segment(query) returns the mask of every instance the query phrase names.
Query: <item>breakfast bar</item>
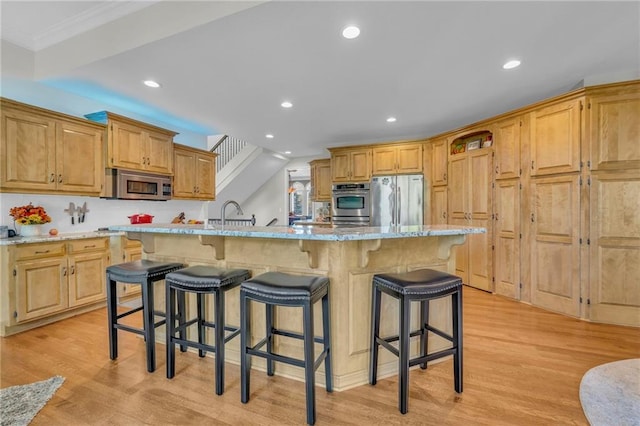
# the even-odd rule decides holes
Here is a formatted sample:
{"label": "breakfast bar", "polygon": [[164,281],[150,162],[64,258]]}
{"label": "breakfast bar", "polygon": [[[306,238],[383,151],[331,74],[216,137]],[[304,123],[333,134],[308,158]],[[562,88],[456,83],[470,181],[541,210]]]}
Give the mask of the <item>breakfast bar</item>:
{"label": "breakfast bar", "polygon": [[[463,243],[466,235],[486,232],[483,228],[464,227],[447,225],[422,226],[335,228],[306,226],[302,227],[214,227],[199,225],[146,224],[110,226],[109,230],[126,232],[128,239],[141,240],[146,259],[179,262],[189,265],[211,265],[226,268],[240,268],[250,270],[254,276],[270,271],[276,271],[295,274],[325,276],[330,279],[330,306],[334,389],[339,391],[367,383],[370,340],[370,314],[372,276],[377,273],[403,272],[424,268],[436,269],[453,273],[455,262],[454,246]],[[450,331],[451,308],[448,300],[442,299],[431,304],[430,321],[442,330]],[[382,311],[385,318],[380,331],[384,334],[398,333],[398,305],[382,297]],[[275,319],[276,324],[300,333],[302,325],[301,313],[296,309],[278,308]],[[239,324],[239,296],[234,289],[226,298],[227,324]],[[280,352],[299,358],[302,352],[302,343],[277,338],[275,344]],[[379,377],[389,376],[397,373],[397,360],[389,354],[380,354]],[[264,306],[253,306],[258,312],[252,316],[253,339],[257,341],[263,337]],[[276,364],[276,374],[303,380],[302,369],[286,365]],[[226,361],[239,364],[239,339],[234,339],[227,344]],[[444,349],[449,343],[435,335],[429,342],[430,351]],[[316,309],[316,335],[322,329],[320,311]],[[163,291],[156,291],[157,306],[162,306]],[[324,372],[321,367],[317,373],[317,383],[322,385]],[[265,363],[257,359],[252,367],[265,370]],[[164,342],[163,330],[159,329],[158,341]],[[193,309],[193,303],[188,302],[187,309]],[[417,316],[411,322],[417,326]],[[417,343],[411,349],[417,350]]]}

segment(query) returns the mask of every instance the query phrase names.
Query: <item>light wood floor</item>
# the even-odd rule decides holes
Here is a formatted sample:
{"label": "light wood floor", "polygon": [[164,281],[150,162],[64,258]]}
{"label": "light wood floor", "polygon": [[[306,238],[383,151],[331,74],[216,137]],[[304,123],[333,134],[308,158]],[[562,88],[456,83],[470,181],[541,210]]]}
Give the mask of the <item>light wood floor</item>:
{"label": "light wood floor", "polygon": [[[403,416],[397,409],[397,379],[381,379],[375,387],[366,385],[343,392],[326,393],[323,388],[317,387],[317,424],[465,425],[587,424],[579,402],[579,383],[584,373],[593,366],[617,360],[640,357],[640,330],[628,327],[594,324],[561,316],[470,288],[464,290],[464,391],[460,396],[453,391],[451,359],[431,366],[426,370],[411,370],[409,413]],[[29,383],[60,374],[67,380],[35,419],[32,425],[201,425],[276,425],[305,423],[304,383],[275,376],[270,378],[260,372],[253,372],[251,401],[245,405],[240,402],[239,367],[231,363],[226,366],[226,392],[221,397],[214,394],[213,358],[200,359],[194,353],[178,354],[176,377],[172,380],[165,379],[164,346],[158,346],[158,370],[153,374],[146,373],[143,340],[129,333],[121,333],[119,358],[116,363],[109,360],[105,309],[102,309],[48,326],[1,339],[1,387]]]}

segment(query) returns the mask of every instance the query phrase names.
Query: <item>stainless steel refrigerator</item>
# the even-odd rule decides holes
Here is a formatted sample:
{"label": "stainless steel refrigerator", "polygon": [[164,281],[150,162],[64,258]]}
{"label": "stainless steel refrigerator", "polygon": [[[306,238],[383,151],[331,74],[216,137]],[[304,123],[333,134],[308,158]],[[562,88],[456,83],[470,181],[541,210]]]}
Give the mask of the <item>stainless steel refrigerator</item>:
{"label": "stainless steel refrigerator", "polygon": [[398,175],[394,176],[376,176],[372,178],[370,187],[371,207],[371,226],[423,225],[423,212],[424,180],[422,175]]}

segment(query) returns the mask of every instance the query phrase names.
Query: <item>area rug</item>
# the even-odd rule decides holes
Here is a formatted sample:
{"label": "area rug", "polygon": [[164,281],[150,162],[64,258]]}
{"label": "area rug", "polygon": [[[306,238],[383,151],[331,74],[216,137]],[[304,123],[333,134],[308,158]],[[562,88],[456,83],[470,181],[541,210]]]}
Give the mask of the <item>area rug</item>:
{"label": "area rug", "polygon": [[25,385],[21,385],[0,389],[0,426],[27,426],[35,416],[45,405],[65,380],[62,376],[55,376],[50,379]]}
{"label": "area rug", "polygon": [[580,399],[584,413],[591,426],[608,426],[612,425],[623,426],[640,426],[640,359],[629,359],[605,364],[592,368],[583,376],[580,386]]}

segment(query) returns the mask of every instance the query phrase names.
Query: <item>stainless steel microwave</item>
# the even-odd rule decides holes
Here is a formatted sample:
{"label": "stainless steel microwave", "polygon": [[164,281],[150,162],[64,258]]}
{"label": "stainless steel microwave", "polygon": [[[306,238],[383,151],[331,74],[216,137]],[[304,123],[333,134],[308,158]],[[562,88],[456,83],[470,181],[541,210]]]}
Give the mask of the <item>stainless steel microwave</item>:
{"label": "stainless steel microwave", "polygon": [[133,200],[152,200],[163,201],[171,199],[172,191],[170,176],[158,175],[135,171],[131,171],[116,169],[106,169],[104,198],[124,199]]}

